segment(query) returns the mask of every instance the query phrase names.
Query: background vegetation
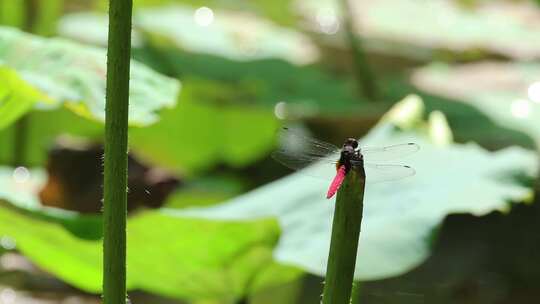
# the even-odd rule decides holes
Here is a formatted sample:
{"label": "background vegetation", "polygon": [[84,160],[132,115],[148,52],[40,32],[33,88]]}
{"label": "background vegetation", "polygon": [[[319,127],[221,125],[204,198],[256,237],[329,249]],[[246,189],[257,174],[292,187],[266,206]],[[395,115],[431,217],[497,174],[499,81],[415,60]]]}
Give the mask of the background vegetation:
{"label": "background vegetation", "polygon": [[[246,1],[134,0],[129,117],[127,275],[128,293],[132,303],[318,303],[322,292],[334,206],[324,196],[334,170],[319,163],[309,170],[326,172],[327,180],[289,172],[269,157],[279,143],[275,132],[283,125],[339,145],[347,136],[360,137],[362,146],[379,146],[407,142],[419,143],[422,150],[401,161],[417,169],[416,176],[395,182],[367,185],[355,277],[360,287],[354,292],[360,303],[538,303],[540,276],[540,251],[538,190],[538,145],[540,138],[540,9],[533,0],[388,0],[368,1],[306,0]],[[0,303],[99,303],[102,284],[102,159],[104,134],[108,0],[0,1]]]}

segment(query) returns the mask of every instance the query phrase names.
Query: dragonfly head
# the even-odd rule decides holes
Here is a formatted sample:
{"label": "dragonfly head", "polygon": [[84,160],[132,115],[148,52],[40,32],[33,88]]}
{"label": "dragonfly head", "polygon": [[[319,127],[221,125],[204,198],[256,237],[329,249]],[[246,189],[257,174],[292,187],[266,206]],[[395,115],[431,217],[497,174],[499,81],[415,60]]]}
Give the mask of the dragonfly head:
{"label": "dragonfly head", "polygon": [[344,143],[341,152],[340,163],[345,165],[347,170],[348,171],[351,167],[353,165],[351,161],[358,161],[362,159],[362,156],[357,148],[358,148],[358,142],[356,139],[352,138],[348,138]]}
{"label": "dragonfly head", "polygon": [[358,143],[356,139],[350,138],[348,138],[344,143],[342,149],[342,155],[349,158],[355,155],[356,149],[358,147]]}
{"label": "dragonfly head", "polygon": [[348,146],[352,147],[354,151],[358,146],[358,141],[356,139],[352,138],[349,138],[344,142],[343,147],[344,148]]}

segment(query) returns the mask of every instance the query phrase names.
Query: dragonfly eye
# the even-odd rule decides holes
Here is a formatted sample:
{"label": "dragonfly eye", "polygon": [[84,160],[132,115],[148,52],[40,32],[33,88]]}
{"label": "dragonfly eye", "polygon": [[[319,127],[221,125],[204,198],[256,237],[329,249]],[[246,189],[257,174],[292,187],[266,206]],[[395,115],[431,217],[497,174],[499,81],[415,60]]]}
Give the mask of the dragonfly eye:
{"label": "dragonfly eye", "polygon": [[348,156],[352,156],[354,153],[355,152],[353,148],[349,145],[345,145],[343,149],[343,153]]}
{"label": "dragonfly eye", "polygon": [[355,150],[358,146],[358,141],[355,139],[353,138],[349,138],[345,141],[344,146],[352,146]]}

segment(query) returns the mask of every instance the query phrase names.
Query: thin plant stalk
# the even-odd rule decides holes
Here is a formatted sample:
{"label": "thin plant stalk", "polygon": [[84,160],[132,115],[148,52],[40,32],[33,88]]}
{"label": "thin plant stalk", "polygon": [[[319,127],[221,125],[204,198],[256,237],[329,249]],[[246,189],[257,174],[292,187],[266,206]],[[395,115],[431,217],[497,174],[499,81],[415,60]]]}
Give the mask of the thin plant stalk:
{"label": "thin plant stalk", "polygon": [[25,2],[21,1],[5,0],[0,0],[0,24],[9,26],[14,27],[23,27],[24,23],[25,13]]}
{"label": "thin plant stalk", "polygon": [[46,36],[51,36],[55,34],[56,30],[57,20],[59,20],[64,8],[64,0],[48,0],[46,1],[40,1],[37,7],[37,11],[35,17],[35,21],[33,27],[33,32],[39,35]]}
{"label": "thin plant stalk", "polygon": [[[29,119],[27,113],[18,119],[14,126],[12,166],[19,166],[26,165],[26,156],[28,136]],[[19,9],[18,13],[20,14],[19,19],[17,22],[26,32],[32,32],[34,28],[36,7],[37,5],[36,0],[26,0],[21,2],[17,1],[10,1],[13,2],[19,2],[19,7],[11,7],[11,9]]]}
{"label": "thin plant stalk", "polygon": [[324,304],[349,304],[353,282],[360,231],[363,211],[363,202],[365,183],[365,173],[363,167],[359,166],[351,169],[348,173],[337,195],[333,221],[330,248],[322,302]]}
{"label": "thin plant stalk", "polygon": [[109,28],[107,60],[106,111],[105,134],[104,179],[104,200],[103,217],[104,221],[103,260],[103,304],[118,304],[126,302],[126,227],[127,205],[127,163],[128,119],[131,36],[132,0],[110,0],[109,9]]}
{"label": "thin plant stalk", "polygon": [[537,174],[536,178],[533,185],[534,196],[535,202],[540,203],[540,137],[536,142],[536,153],[537,159],[539,162]]}
{"label": "thin plant stalk", "polygon": [[[0,24],[5,24],[13,26],[20,26],[27,32],[38,34],[46,34],[42,29],[46,27],[48,31],[47,34],[52,34],[53,21],[61,11],[63,4],[63,0],[56,0],[48,1],[46,5],[38,0],[13,1],[9,0],[0,0]],[[28,131],[30,124],[29,114],[25,114],[15,123],[14,127],[12,165],[17,166],[27,165]],[[51,13],[56,12],[56,15]]]}
{"label": "thin plant stalk", "polygon": [[28,32],[33,33],[34,27],[35,29],[36,16],[38,8],[38,0],[26,0],[24,1],[25,5],[25,17],[24,30]]}
{"label": "thin plant stalk", "polygon": [[348,0],[340,0],[341,2],[344,27],[347,43],[353,56],[354,64],[354,72],[363,96],[371,101],[376,101],[379,97],[379,93],[375,76],[367,60],[360,38],[355,34],[351,7]]}
{"label": "thin plant stalk", "polygon": [[14,167],[26,165],[26,155],[28,138],[29,116],[27,115],[22,115],[17,121],[14,126],[13,140],[13,144],[12,166]]}

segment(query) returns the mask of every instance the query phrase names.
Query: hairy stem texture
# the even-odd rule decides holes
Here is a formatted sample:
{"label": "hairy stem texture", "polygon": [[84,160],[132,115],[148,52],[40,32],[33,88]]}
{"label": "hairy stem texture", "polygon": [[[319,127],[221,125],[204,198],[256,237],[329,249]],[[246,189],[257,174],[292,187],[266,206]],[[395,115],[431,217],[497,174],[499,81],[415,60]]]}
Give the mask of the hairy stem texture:
{"label": "hairy stem texture", "polygon": [[104,219],[103,264],[103,304],[122,304],[126,302],[126,227],[127,205],[127,143],[129,92],[130,56],[132,5],[132,0],[110,0],[109,13],[109,28],[107,62],[106,111],[105,136],[104,179],[104,204],[103,213]]}

